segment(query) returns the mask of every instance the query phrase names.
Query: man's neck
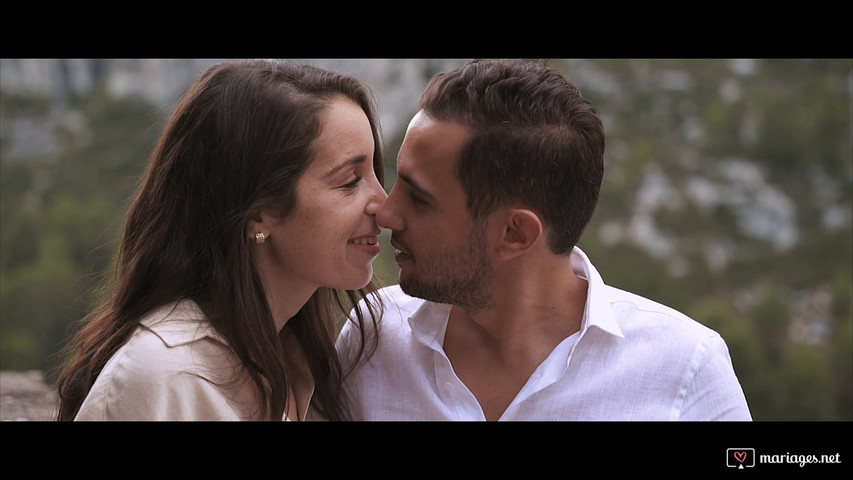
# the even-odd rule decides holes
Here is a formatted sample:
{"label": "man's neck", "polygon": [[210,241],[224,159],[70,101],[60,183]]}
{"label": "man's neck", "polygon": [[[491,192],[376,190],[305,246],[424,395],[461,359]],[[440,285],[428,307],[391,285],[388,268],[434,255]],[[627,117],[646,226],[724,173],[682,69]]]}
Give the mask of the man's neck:
{"label": "man's neck", "polygon": [[546,262],[519,264],[498,273],[492,287],[492,303],[487,309],[473,310],[454,306],[451,318],[462,333],[466,331],[470,341],[478,339],[485,345],[492,345],[498,352],[505,349],[510,353],[526,349],[525,344],[533,347],[545,344],[556,344],[580,329],[587,296],[587,281],[573,274],[569,257],[557,257]]}
{"label": "man's neck", "polygon": [[561,259],[544,268],[534,268],[529,263],[523,268],[507,269],[499,273],[493,285],[493,302],[487,309],[471,310],[458,306],[452,307],[444,341],[444,349],[457,374],[480,402],[487,419],[498,419],[535,370],[562,341],[580,329],[587,297],[587,281],[574,275],[568,257]]}

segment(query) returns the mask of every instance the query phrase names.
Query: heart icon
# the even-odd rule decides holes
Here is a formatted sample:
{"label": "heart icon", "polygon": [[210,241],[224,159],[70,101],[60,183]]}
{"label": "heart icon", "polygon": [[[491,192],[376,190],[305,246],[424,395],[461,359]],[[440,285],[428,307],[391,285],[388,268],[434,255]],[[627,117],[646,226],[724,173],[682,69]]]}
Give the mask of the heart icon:
{"label": "heart icon", "polygon": [[747,452],[734,452],[734,457],[738,462],[742,463],[746,460],[747,454]]}

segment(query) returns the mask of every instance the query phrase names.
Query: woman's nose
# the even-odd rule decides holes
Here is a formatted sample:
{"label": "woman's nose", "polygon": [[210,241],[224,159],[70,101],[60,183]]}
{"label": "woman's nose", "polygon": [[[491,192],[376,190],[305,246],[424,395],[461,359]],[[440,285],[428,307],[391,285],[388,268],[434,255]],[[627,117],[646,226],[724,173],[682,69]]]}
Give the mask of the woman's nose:
{"label": "woman's nose", "polygon": [[373,187],[373,191],[371,196],[366,206],[365,212],[369,215],[376,215],[379,209],[388,196],[385,191],[381,184],[377,181]]}
{"label": "woman's nose", "polygon": [[394,188],[391,191],[387,196],[376,213],[376,221],[379,227],[390,229],[393,231],[398,231],[404,229],[404,223],[402,218],[397,211],[398,203]]}

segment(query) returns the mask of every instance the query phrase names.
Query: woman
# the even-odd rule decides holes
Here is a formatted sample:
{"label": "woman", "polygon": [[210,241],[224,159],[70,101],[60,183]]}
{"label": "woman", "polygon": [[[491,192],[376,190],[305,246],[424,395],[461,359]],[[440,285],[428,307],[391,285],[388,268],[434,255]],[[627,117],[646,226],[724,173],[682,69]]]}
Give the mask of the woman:
{"label": "woman", "polygon": [[372,262],[379,253],[375,211],[384,199],[380,130],[369,90],[353,78],[317,68],[285,61],[244,61],[216,63],[190,87],[163,131],[130,209],[117,255],[117,275],[107,295],[69,345],[70,357],[58,381],[59,420],[290,420],[347,418],[339,396],[341,369],[334,349],[337,321],[362,297],[373,302],[372,319],[379,319],[381,304],[373,297]]}

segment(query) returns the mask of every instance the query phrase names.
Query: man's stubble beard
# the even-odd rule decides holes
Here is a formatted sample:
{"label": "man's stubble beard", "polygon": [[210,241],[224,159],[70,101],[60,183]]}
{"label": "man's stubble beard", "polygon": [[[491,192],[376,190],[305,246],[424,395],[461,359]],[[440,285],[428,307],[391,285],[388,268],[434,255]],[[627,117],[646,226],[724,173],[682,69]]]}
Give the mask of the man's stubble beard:
{"label": "man's stubble beard", "polygon": [[472,310],[486,309],[492,304],[491,285],[494,275],[494,270],[490,261],[486,254],[486,243],[482,229],[475,229],[474,235],[466,248],[448,252],[436,258],[414,260],[418,267],[417,275],[404,277],[401,272],[400,287],[408,295],[439,303],[455,305]]}

